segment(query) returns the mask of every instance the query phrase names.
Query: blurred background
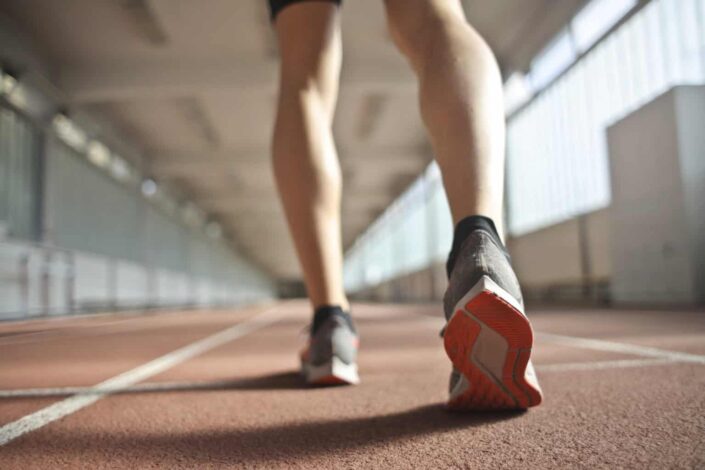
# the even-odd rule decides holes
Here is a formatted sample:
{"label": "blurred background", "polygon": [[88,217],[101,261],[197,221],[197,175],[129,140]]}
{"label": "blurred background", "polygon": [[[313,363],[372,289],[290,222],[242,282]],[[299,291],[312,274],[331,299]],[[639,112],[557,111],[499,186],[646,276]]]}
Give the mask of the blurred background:
{"label": "blurred background", "polygon": [[[0,0],[0,320],[107,310],[241,305],[278,297],[304,296],[300,274],[272,181],[269,154],[277,76],[277,51],[264,0]],[[508,138],[506,209],[509,247],[528,300],[538,303],[676,305],[705,304],[705,0],[464,0],[466,14],[496,52],[504,76]],[[335,128],[346,185],[343,206],[346,288],[358,299],[382,301],[431,301],[441,298],[445,287],[444,263],[453,236],[449,211],[418,111],[415,79],[388,37],[381,0],[348,0],[343,7],[344,63],[341,94]]]}

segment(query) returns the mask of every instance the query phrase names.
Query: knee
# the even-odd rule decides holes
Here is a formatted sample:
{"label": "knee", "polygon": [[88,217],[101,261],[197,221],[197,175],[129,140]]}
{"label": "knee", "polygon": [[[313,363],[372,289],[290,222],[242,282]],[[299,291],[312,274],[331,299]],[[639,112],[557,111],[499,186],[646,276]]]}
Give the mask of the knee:
{"label": "knee", "polygon": [[292,99],[302,103],[321,104],[327,111],[332,112],[337,96],[340,67],[340,61],[338,57],[330,57],[312,56],[305,52],[298,55],[289,55],[282,59],[280,75],[280,98],[287,100]]}
{"label": "knee", "polygon": [[313,96],[323,98],[326,94],[326,88],[325,81],[317,74],[304,71],[282,71],[279,86],[281,95],[286,97],[307,96]]}

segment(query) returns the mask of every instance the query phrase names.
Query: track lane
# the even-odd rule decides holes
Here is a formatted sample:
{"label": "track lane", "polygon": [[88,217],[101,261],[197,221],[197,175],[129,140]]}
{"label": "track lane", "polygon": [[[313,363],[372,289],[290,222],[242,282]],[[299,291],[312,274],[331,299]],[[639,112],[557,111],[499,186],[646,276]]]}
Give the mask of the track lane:
{"label": "track lane", "polygon": [[[53,324],[60,330],[55,334],[42,328],[44,339],[20,343],[0,344],[0,389],[7,390],[36,387],[88,387],[140,365],[177,348],[232,325],[253,315],[261,309],[247,308],[235,312],[229,311],[161,313],[140,317],[134,316],[124,319],[109,316],[78,318],[70,318],[65,321],[40,321]],[[52,398],[3,399],[0,403],[0,425],[4,425],[54,403],[66,396],[56,396]],[[2,324],[6,331],[16,330],[15,324]],[[27,329],[27,322],[19,322],[20,331]]]}
{"label": "track lane", "polygon": [[[0,463],[33,468],[62,465],[189,468],[207,465],[217,467],[242,466],[268,468],[431,466],[565,467],[570,466],[696,466],[703,458],[702,417],[705,413],[700,391],[705,384],[705,367],[697,364],[667,364],[592,370],[542,370],[543,366],[640,360],[637,356],[572,348],[541,341],[537,347],[536,361],[547,399],[544,405],[527,413],[477,414],[459,417],[442,411],[448,368],[434,321],[416,314],[433,315],[438,307],[357,306],[362,342],[360,362],[364,383],[357,388],[304,389],[295,372],[300,329],[306,324],[307,306],[298,303],[290,318],[235,342],[224,345],[150,379],[168,389],[160,391],[139,391],[111,396],[75,414],[10,443],[0,451]],[[552,315],[535,314],[535,325],[558,334],[573,333]],[[611,313],[592,317],[604,339],[612,341],[627,335],[613,334]],[[681,335],[705,334],[705,320]],[[670,335],[677,336],[672,325],[667,326]],[[597,337],[583,327],[582,334]],[[657,321],[668,324],[667,314]]]}

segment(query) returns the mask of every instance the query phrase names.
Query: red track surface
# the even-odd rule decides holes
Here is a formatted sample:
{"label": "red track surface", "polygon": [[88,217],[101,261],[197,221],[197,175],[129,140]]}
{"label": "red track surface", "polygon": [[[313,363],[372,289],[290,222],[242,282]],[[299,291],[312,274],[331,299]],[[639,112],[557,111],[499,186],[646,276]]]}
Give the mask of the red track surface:
{"label": "red track surface", "polygon": [[[169,468],[220,467],[365,467],[443,468],[452,467],[530,468],[600,467],[659,468],[670,467],[705,468],[705,312],[546,311],[529,313],[537,332],[564,336],[539,335],[533,358],[546,398],[542,405],[525,413],[487,413],[450,414],[443,409],[450,366],[437,333],[441,325],[439,306],[359,305],[354,309],[362,338],[360,364],[361,386],[305,389],[296,373],[299,333],[307,322],[308,309],[303,302],[276,305],[281,320],[177,365],[122,392],[105,396],[95,403],[0,446],[0,468],[159,467]],[[43,395],[48,387],[91,386],[217,332],[254,317],[260,308],[229,312],[186,312],[138,317],[108,316],[50,321],[0,324],[0,390],[39,388],[24,395]],[[67,397],[59,396],[0,398],[0,425],[6,425]],[[608,341],[580,345],[567,336]],[[659,350],[632,350],[629,345],[648,346]],[[676,357],[662,351],[690,353]],[[163,383],[163,390],[154,390],[153,383]],[[663,362],[680,356],[681,362]]]}

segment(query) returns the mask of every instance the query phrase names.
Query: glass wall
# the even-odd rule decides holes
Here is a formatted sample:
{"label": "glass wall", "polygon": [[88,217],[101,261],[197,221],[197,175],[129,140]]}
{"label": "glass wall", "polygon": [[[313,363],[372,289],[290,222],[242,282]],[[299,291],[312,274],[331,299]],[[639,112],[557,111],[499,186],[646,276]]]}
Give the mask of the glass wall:
{"label": "glass wall", "polygon": [[675,85],[705,83],[705,31],[703,24],[705,0],[655,0],[647,5],[520,111],[510,119],[508,130],[508,190],[509,228],[512,235],[520,235],[608,205],[610,200],[607,146],[605,129],[612,123],[630,113]]}
{"label": "glass wall", "polygon": [[28,119],[8,107],[0,105],[0,234],[7,236],[34,240],[38,237],[39,209],[38,203],[40,170],[39,163],[39,151],[40,133]]}
{"label": "glass wall", "polygon": [[406,192],[385,211],[355,243],[345,256],[345,280],[346,290],[355,291],[366,286],[375,285],[394,277],[422,269],[435,260],[444,260],[452,242],[452,222],[446,197],[442,187],[440,174],[437,166],[434,162]]}
{"label": "glass wall", "polygon": [[[44,128],[25,116],[40,116],[17,97],[29,96],[31,90],[0,70],[0,320],[81,312],[166,307],[229,305],[253,302],[274,297],[277,291],[271,279],[232,249],[218,224],[191,202],[175,198],[169,186],[144,177],[133,165],[98,140],[98,136],[89,136],[65,114],[57,114]],[[35,98],[45,104],[50,101],[37,93]]]}
{"label": "glass wall", "polygon": [[[705,0],[652,0],[595,46],[596,41],[637,4],[633,0],[593,0],[537,58],[525,76],[513,76],[508,85],[524,103],[515,103],[507,108],[517,110],[508,118],[507,192],[509,234],[516,236],[607,206],[610,200],[606,128],[675,85],[705,83]],[[346,254],[345,274],[347,289],[355,291],[444,260],[450,248],[452,229],[449,212],[436,166],[432,167],[362,235]],[[604,18],[603,24],[595,24],[597,17]]]}

